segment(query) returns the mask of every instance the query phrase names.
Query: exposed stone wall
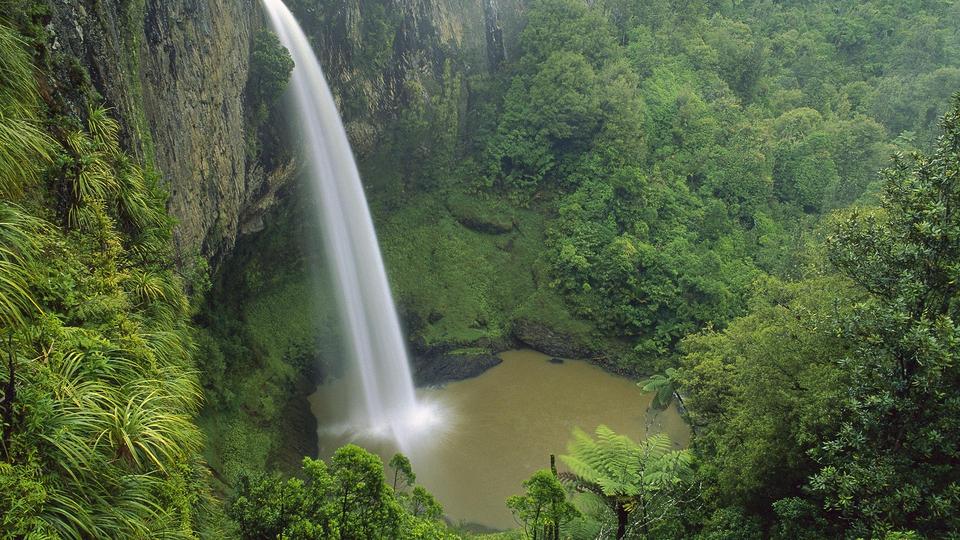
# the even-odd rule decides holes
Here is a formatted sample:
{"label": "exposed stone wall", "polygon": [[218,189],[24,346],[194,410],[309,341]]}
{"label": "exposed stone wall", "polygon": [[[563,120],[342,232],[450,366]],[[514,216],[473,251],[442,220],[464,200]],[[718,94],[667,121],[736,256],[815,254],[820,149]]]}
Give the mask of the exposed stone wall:
{"label": "exposed stone wall", "polygon": [[143,109],[146,113],[155,145],[155,162],[170,181],[169,211],[180,221],[174,235],[177,246],[186,251],[198,249],[216,262],[232,248],[246,210],[256,204],[267,177],[259,168],[248,168],[245,152],[244,90],[246,85],[252,32],[259,23],[254,3],[243,0],[148,0],[143,25],[144,38],[140,48]]}
{"label": "exposed stone wall", "polygon": [[[407,104],[406,84],[413,80],[422,88],[443,88],[445,73],[453,75],[491,73],[515,50],[526,0],[345,0],[340,2],[317,2],[310,17],[323,21],[323,30],[310,33],[344,116],[347,131],[356,152],[362,156],[374,148],[388,120]],[[310,0],[294,0],[301,4],[308,4]],[[388,29],[383,36],[380,32],[384,26]],[[444,71],[448,63],[451,71]]]}
{"label": "exposed stone wall", "polygon": [[[248,161],[243,96],[248,74],[250,45],[254,32],[265,24],[256,0],[47,0],[52,16],[49,26],[52,47],[77,57],[90,73],[92,83],[122,123],[124,142],[131,152],[155,164],[170,191],[169,210],[178,221],[174,241],[182,263],[195,255],[206,256],[214,266],[230,253],[239,234],[260,229],[262,217],[296,168],[288,164],[271,171]],[[403,105],[402,81],[407,77],[442,79],[444,61],[453,55],[460,59],[459,71],[489,71],[509,55],[522,21],[523,0],[396,0],[382,4],[398,24],[383,71],[371,73],[350,64],[353,55],[367,45],[362,31],[365,14],[361,1],[316,2],[325,15],[322,35],[331,37],[319,49],[335,92],[342,93],[349,87],[362,89],[363,108],[347,112],[347,124],[354,143],[361,152],[377,142],[383,121]]]}
{"label": "exposed stone wall", "polygon": [[253,31],[262,24],[260,10],[252,0],[49,0],[52,14],[50,29],[53,47],[72,54],[85,65],[98,92],[122,123],[125,146],[158,167],[170,192],[169,209],[178,222],[174,235],[178,255],[186,264],[193,255],[203,255],[215,264],[229,253],[244,222],[255,219],[254,213],[265,209],[283,175],[247,164],[245,149],[244,91],[248,74],[249,48]]}

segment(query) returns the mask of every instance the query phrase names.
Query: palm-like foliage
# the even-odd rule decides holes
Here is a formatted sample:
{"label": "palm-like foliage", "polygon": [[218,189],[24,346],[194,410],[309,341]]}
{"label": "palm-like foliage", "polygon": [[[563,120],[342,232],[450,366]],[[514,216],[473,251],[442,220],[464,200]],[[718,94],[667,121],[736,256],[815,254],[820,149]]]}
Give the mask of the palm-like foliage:
{"label": "palm-like foliage", "polygon": [[41,434],[42,450],[61,473],[61,490],[54,492],[45,507],[44,520],[66,538],[97,537],[151,538],[149,523],[162,517],[163,512],[156,503],[160,474],[164,473],[200,450],[201,436],[192,418],[198,407],[200,390],[195,378],[190,373],[170,367],[155,370],[137,363],[127,351],[113,349],[88,353],[72,350],[64,354],[52,354],[49,361],[53,378],[53,409]]}
{"label": "palm-like foliage", "polygon": [[569,455],[560,456],[562,460],[581,481],[594,484],[607,496],[634,496],[646,490],[657,489],[680,481],[690,474],[691,454],[685,450],[673,450],[670,438],[664,434],[656,434],[638,444],[625,435],[618,434],[605,425],[600,425],[596,430],[596,440],[577,428],[573,433],[574,438],[568,445]]}
{"label": "palm-like foliage", "polygon": [[119,145],[119,139],[120,127],[118,122],[109,115],[109,110],[104,107],[89,108],[87,114],[88,116],[87,125],[90,136],[94,145],[101,151],[113,157],[119,157],[123,155]]}
{"label": "palm-like foliage", "polygon": [[118,173],[117,200],[118,214],[125,220],[139,230],[162,226],[164,220],[161,206],[151,199],[151,194],[146,182],[142,168],[133,163],[124,155],[120,155],[116,160]]}
{"label": "palm-like foliage", "polygon": [[0,259],[0,327],[9,328],[20,325],[23,321],[23,314],[32,306],[36,305],[27,289],[27,285],[23,278],[23,271],[19,265]]}
{"label": "palm-like foliage", "polygon": [[568,445],[569,455],[560,456],[562,460],[578,478],[581,482],[593,484],[606,496],[634,496],[642,491],[641,463],[639,453],[641,448],[627,436],[617,434],[602,424],[596,429],[597,441],[578,428],[573,433],[574,439]]}
{"label": "palm-like foliage", "polygon": [[43,131],[38,123],[36,110],[37,94],[32,64],[21,40],[11,28],[0,24],[0,196],[9,197],[19,193],[24,185],[37,178],[38,170],[34,164],[39,160],[48,160],[52,141]]}
{"label": "palm-like foliage", "polygon": [[31,267],[37,247],[35,239],[35,234],[43,228],[42,222],[30,216],[14,205],[0,204],[0,326],[7,328],[18,326],[23,323],[25,313],[39,310],[29,291],[27,277],[31,272]]}
{"label": "palm-like foliage", "polygon": [[28,164],[36,160],[49,160],[50,139],[31,118],[18,115],[16,110],[11,111],[9,107],[0,106],[0,195],[14,196],[20,193],[24,185],[34,180],[37,176],[36,169]]}
{"label": "palm-like foliage", "polygon": [[96,440],[96,445],[105,444],[107,451],[135,466],[136,470],[148,470],[152,468],[161,471],[171,464],[183,461],[190,453],[198,451],[200,446],[199,432],[189,416],[177,413],[168,406],[172,398],[166,391],[166,387],[159,381],[142,380],[133,383],[123,391],[105,396],[100,422],[100,432]]}
{"label": "palm-like foliage", "polygon": [[25,44],[14,29],[4,24],[0,24],[0,68],[0,102],[25,108],[34,106],[38,100],[32,63],[28,54],[25,49]]}
{"label": "palm-like foliage", "polygon": [[649,506],[655,503],[659,494],[688,480],[692,473],[692,455],[686,450],[673,450],[671,440],[665,434],[658,434],[650,437],[638,444],[625,435],[618,434],[606,426],[600,425],[596,430],[596,440],[577,428],[573,433],[574,438],[568,445],[568,455],[561,456],[561,460],[569,467],[572,473],[562,477],[578,491],[592,493],[601,498],[617,516],[618,522],[617,538],[623,538],[626,532],[630,514],[638,509],[646,513]]}
{"label": "palm-like foliage", "polygon": [[75,228],[90,224],[90,217],[83,212],[89,204],[103,201],[116,192],[118,184],[110,159],[110,154],[102,150],[99,144],[86,133],[79,131],[66,135],[66,146],[70,155],[70,162],[64,175],[68,181],[71,200],[67,217],[67,224]]}
{"label": "palm-like foliage", "polygon": [[678,383],[677,378],[678,374],[676,368],[667,368],[663,374],[655,374],[647,380],[637,384],[646,392],[653,392],[654,396],[651,405],[653,408],[662,410],[668,408],[676,395]]}
{"label": "palm-like foliage", "polygon": [[158,476],[142,474],[126,474],[116,477],[108,477],[106,482],[87,490],[85,500],[78,500],[75,485],[55,487],[48,492],[48,504],[44,507],[41,518],[46,527],[56,533],[56,537],[67,539],[104,538],[120,538],[143,539],[163,537],[174,539],[195,537],[177,529],[168,511],[158,504],[156,494],[162,483]]}
{"label": "palm-like foliage", "polygon": [[153,195],[147,184],[142,168],[131,160],[121,149],[118,143],[120,130],[120,126],[109,114],[109,110],[103,107],[88,109],[88,131],[90,135],[91,148],[106,158],[112,168],[116,182],[113,186],[115,190],[118,213],[120,217],[140,230],[161,225],[165,221],[161,208],[153,199]]}
{"label": "palm-like foliage", "polygon": [[[36,164],[48,160],[52,141],[39,127],[36,110],[37,94],[32,65],[20,39],[12,29],[0,24],[0,197],[9,200],[37,177],[39,169]],[[36,247],[34,238],[41,221],[31,217],[17,207],[3,201],[0,205],[0,327],[11,328],[22,324],[25,312],[36,311],[36,304],[29,294],[26,276],[30,273],[29,264]]]}
{"label": "palm-like foliage", "polygon": [[[6,202],[43,173],[55,143],[40,128],[32,66],[15,33],[0,24],[0,194],[5,200],[0,203],[0,323],[11,359],[16,399],[7,399],[9,380],[0,379],[5,414],[12,402],[16,415],[4,415],[4,450],[0,464],[0,488],[12,486],[30,495],[24,499],[0,496],[0,529],[17,537],[58,538],[191,538],[192,504],[203,497],[203,475],[198,473],[201,435],[193,420],[200,407],[201,390],[191,364],[192,347],[186,331],[187,304],[179,279],[158,263],[168,250],[170,227],[159,194],[148,186],[141,167],[123,152],[118,142],[119,126],[103,108],[89,110],[86,129],[64,135],[54,176],[62,180],[52,195],[66,203],[66,223],[73,231],[63,231],[31,216],[29,211]],[[40,263],[40,252],[54,252]]]}
{"label": "palm-like foliage", "polygon": [[146,271],[137,272],[130,278],[130,285],[133,295],[144,305],[148,305],[155,302],[166,300],[166,290],[165,282],[161,276],[148,270]]}
{"label": "palm-like foliage", "polygon": [[68,210],[67,223],[72,227],[88,227],[92,222],[88,205],[98,203],[116,209],[117,218],[127,225],[127,230],[140,232],[155,228],[162,228],[166,221],[160,195],[148,185],[143,169],[120,149],[118,141],[120,129],[119,124],[109,116],[107,108],[99,107],[88,110],[87,132],[77,131],[67,134],[64,174],[71,200]]}

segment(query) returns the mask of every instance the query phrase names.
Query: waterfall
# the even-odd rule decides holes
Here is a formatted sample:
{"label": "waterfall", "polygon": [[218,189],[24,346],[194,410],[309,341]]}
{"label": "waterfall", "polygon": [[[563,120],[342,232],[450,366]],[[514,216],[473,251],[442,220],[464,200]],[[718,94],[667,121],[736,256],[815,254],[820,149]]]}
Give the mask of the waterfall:
{"label": "waterfall", "polygon": [[281,0],[263,0],[273,28],[295,62],[290,84],[307,170],[324,239],[326,254],[331,266],[346,343],[352,361],[347,376],[355,379],[355,387],[362,396],[351,396],[349,424],[351,430],[391,437],[404,451],[414,428],[428,420],[430,412],[417,404],[405,345],[374,228],[356,163],[333,97],[308,40],[293,15]]}

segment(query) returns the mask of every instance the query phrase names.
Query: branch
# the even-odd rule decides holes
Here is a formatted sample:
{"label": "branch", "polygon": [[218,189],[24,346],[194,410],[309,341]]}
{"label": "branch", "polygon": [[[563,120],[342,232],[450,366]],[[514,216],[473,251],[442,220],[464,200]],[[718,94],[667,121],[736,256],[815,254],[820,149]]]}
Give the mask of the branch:
{"label": "branch", "polygon": [[[647,512],[641,519],[637,519],[631,522],[628,526],[628,531],[632,531],[638,528],[642,529],[661,521],[668,519],[673,509],[683,509],[685,512],[691,509],[689,505],[699,500],[702,487],[702,483],[697,483],[689,484],[684,490],[668,496],[654,499],[655,504],[652,513],[649,506]],[[697,510],[703,506],[701,501],[692,509]]]}

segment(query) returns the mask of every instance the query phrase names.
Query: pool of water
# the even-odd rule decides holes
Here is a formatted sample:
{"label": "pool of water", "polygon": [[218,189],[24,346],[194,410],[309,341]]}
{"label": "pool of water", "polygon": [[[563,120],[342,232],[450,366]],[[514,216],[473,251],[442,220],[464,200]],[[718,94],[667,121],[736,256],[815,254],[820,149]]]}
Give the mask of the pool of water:
{"label": "pool of water", "polygon": [[[667,433],[679,449],[689,443],[689,430],[674,407],[661,412],[647,411],[652,396],[641,391],[633,381],[613,375],[587,362],[574,360],[552,363],[546,355],[528,350],[502,352],[503,363],[475,378],[418,390],[418,398],[432,409],[435,417],[418,432],[412,447],[404,449],[411,461],[419,483],[436,495],[450,521],[494,529],[514,528],[516,524],[504,503],[508,496],[522,492],[521,482],[538,469],[549,468],[549,454],[564,454],[574,426],[591,432],[601,423],[636,440],[661,432]],[[342,428],[343,406],[348,400],[346,387],[334,382],[320,387],[311,398],[312,408],[318,420],[321,457],[327,458],[342,444],[354,442],[380,454],[386,463],[397,449],[372,434],[356,434]]]}

